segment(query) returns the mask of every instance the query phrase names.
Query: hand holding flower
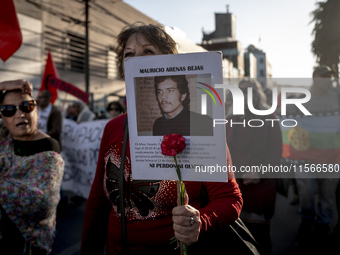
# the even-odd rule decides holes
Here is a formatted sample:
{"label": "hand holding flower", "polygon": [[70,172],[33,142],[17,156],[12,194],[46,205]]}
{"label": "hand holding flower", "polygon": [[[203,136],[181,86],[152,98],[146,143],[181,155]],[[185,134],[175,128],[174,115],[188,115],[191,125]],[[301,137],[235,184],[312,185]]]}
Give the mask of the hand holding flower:
{"label": "hand holding flower", "polygon": [[184,205],[184,190],[185,192],[184,184],[182,181],[180,168],[179,167],[177,161],[176,155],[184,150],[186,146],[185,141],[186,139],[181,135],[176,134],[172,134],[170,135],[164,135],[161,145],[162,154],[168,156],[173,156],[175,163],[176,167],[176,171],[178,178],[179,179],[177,184],[178,192],[178,205]]}
{"label": "hand holding flower", "polygon": [[[185,200],[184,205],[178,206],[172,209],[173,218],[172,216],[173,222],[173,226],[175,233],[176,238],[180,241],[188,245],[195,243],[198,239],[201,227],[200,212],[193,207],[188,204],[188,196],[185,192]],[[190,222],[193,217],[193,224],[190,226]]]}
{"label": "hand holding flower", "polygon": [[201,223],[200,219],[200,215],[198,211],[194,208],[188,205],[188,197],[185,191],[185,186],[182,181],[180,169],[178,165],[176,155],[184,150],[186,146],[185,141],[186,140],[183,136],[176,134],[169,135],[164,135],[161,145],[162,154],[168,156],[173,156],[175,163],[176,172],[178,177],[177,186],[177,204],[178,206],[173,209],[173,217],[175,236],[180,243],[181,250],[181,254],[187,255],[187,250],[186,245],[183,245],[183,243],[187,244],[191,244],[197,241],[200,230]]}

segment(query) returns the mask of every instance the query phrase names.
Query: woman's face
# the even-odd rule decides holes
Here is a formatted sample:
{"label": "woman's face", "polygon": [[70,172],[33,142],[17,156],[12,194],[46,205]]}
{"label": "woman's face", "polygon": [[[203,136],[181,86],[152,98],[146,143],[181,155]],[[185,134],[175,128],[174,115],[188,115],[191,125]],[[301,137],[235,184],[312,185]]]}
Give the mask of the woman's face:
{"label": "woman's face", "polygon": [[121,113],[120,108],[115,104],[111,104],[109,111],[109,113],[112,119],[113,118],[114,118],[120,115]]}
{"label": "woman's face", "polygon": [[[128,57],[146,56],[153,55],[159,55],[163,54],[161,51],[152,44],[141,34],[132,34],[127,41],[126,46],[124,50],[124,59]],[[124,65],[123,66],[123,70],[125,70]]]}
{"label": "woman's face", "polygon": [[[14,139],[19,140],[31,140],[36,133],[38,129],[37,130],[38,120],[38,116],[37,107],[35,106],[33,111],[29,113],[22,112],[18,107],[14,115],[10,117],[5,117],[2,113],[1,116],[4,124],[8,129]],[[34,99],[27,94],[24,94],[20,92],[11,92],[6,95],[2,105],[11,105],[18,106],[25,101],[30,101]]]}

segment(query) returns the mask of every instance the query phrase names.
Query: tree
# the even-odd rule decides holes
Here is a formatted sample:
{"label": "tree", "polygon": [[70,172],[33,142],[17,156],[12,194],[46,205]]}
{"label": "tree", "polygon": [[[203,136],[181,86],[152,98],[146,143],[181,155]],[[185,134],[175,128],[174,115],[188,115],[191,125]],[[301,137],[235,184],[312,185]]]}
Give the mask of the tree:
{"label": "tree", "polygon": [[312,33],[314,36],[314,40],[312,43],[312,51],[317,58],[317,62],[321,65],[327,65],[333,69],[336,73],[336,77],[339,77],[340,48],[340,0],[328,0],[325,2],[317,2],[317,9],[311,13],[313,17],[311,23],[315,22],[315,25]]}

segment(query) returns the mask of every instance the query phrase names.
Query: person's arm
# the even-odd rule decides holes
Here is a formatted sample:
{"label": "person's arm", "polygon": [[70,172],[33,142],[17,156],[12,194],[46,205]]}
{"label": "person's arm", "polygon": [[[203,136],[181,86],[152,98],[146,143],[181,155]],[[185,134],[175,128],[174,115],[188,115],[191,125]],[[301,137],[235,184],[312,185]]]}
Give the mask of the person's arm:
{"label": "person's arm", "polygon": [[240,191],[236,182],[235,179],[229,179],[227,183],[206,183],[204,184],[207,189],[209,197],[209,204],[205,207],[199,210],[202,224],[201,231],[214,231],[217,227],[222,228],[228,225],[233,222],[239,217],[243,203]]}
{"label": "person's arm", "polygon": [[104,171],[104,150],[107,143],[108,138],[108,134],[110,131],[107,124],[105,128],[102,138],[95,177],[94,179],[86,206],[85,213],[83,228],[81,248],[80,254],[83,255],[97,255],[95,254],[101,255],[103,254],[106,241],[107,237],[107,233],[109,217],[110,213],[112,207],[109,201],[106,197],[104,191],[103,185]]}
{"label": "person's arm", "polygon": [[31,95],[32,91],[33,91],[33,87],[31,83],[27,81],[21,80],[10,80],[12,81],[8,81],[0,82],[0,91],[9,90],[21,89],[22,91]]}
{"label": "person's arm", "polygon": [[[174,229],[175,235],[178,240],[190,245],[197,241],[201,232],[210,231],[214,231],[218,226],[221,228],[233,222],[239,217],[243,202],[239,188],[234,177],[233,173],[229,173],[228,183],[207,182],[203,183],[207,190],[209,201],[208,205],[203,208],[198,210],[187,204],[188,198],[186,198],[186,202],[184,206],[177,206],[172,211],[173,215]],[[232,167],[231,157],[227,146],[227,162],[228,166]],[[188,227],[191,217],[194,221],[194,225]]]}
{"label": "person's arm", "polygon": [[[208,205],[203,208],[199,210],[201,215],[201,220],[202,224],[201,231],[206,231],[215,230],[217,226],[221,227],[226,226],[235,221],[240,215],[243,203],[241,192],[232,172],[229,173],[228,183],[216,183],[208,182],[204,183],[208,193],[209,201]],[[227,145],[227,164],[231,170],[232,163],[231,156]]]}

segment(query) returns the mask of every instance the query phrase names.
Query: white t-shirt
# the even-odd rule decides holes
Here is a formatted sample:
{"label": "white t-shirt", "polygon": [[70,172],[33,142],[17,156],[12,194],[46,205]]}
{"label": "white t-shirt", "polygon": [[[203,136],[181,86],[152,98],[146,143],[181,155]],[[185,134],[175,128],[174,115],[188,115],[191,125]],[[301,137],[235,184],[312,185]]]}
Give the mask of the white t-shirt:
{"label": "white t-shirt", "polygon": [[95,114],[92,112],[90,110],[86,105],[81,112],[79,114],[77,118],[77,123],[85,122],[89,121],[93,121],[95,118]]}
{"label": "white t-shirt", "polygon": [[52,104],[49,104],[43,111],[39,106],[38,109],[39,118],[38,121],[38,128],[44,132],[45,133],[47,133],[47,124],[48,118],[51,112],[52,108]]}

